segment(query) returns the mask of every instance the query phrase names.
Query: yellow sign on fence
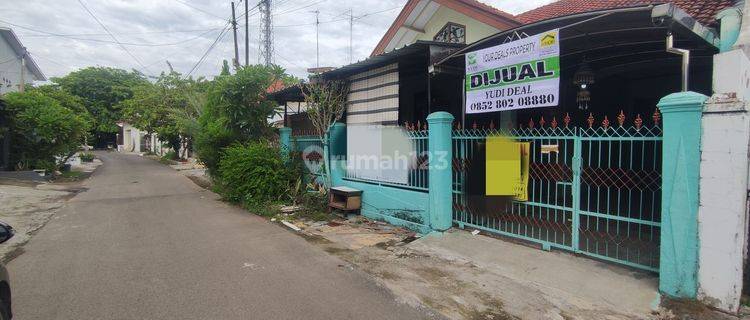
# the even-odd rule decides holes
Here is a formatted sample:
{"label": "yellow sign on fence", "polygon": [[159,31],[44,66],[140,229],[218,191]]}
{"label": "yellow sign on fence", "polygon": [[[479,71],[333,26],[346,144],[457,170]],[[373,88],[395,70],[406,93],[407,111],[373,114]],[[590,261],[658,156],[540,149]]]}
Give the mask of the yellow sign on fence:
{"label": "yellow sign on fence", "polygon": [[528,183],[529,159],[529,154],[530,144],[527,142],[516,142],[507,138],[506,137],[487,137],[486,170],[486,195],[491,196],[514,196],[517,200],[526,201],[528,197],[527,187]]}

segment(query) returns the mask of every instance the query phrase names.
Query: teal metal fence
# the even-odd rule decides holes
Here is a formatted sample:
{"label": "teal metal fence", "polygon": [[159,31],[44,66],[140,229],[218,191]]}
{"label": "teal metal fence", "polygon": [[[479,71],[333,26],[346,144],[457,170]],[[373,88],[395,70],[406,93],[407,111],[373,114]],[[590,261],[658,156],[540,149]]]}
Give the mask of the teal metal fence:
{"label": "teal metal fence", "polygon": [[356,168],[351,168],[346,171],[345,179],[350,180],[376,184],[385,186],[389,186],[424,192],[428,192],[428,165],[427,161],[428,157],[428,131],[426,129],[416,129],[408,126],[405,130],[406,135],[410,141],[412,149],[406,157],[412,157],[414,161],[411,164],[408,174],[408,183],[398,183],[368,179],[356,176]]}
{"label": "teal metal fence", "polygon": [[[646,127],[639,115],[631,125],[625,126],[625,117],[621,112],[615,125],[611,125],[607,117],[597,127],[591,114],[587,120],[589,126],[579,127],[570,126],[570,119],[567,115],[560,126],[554,118],[548,125],[543,118],[538,122],[531,121],[527,127],[505,131],[479,128],[455,130],[453,134],[453,192],[454,222],[460,227],[467,226],[503,235],[539,243],[545,248],[559,248],[651,271],[658,271],[659,261],[661,191],[662,131],[659,125],[659,114],[654,113],[652,126]],[[507,136],[517,141],[529,143],[528,201],[517,201],[509,197],[487,197],[484,192],[486,180],[493,177],[485,177],[485,147],[487,137],[497,135]]]}
{"label": "teal metal fence", "polygon": [[318,135],[292,135],[291,140],[292,150],[291,157],[298,157],[304,162],[303,170],[304,172],[303,183],[317,182],[322,183],[323,176],[322,172],[324,163],[323,154],[324,153],[323,144]]}

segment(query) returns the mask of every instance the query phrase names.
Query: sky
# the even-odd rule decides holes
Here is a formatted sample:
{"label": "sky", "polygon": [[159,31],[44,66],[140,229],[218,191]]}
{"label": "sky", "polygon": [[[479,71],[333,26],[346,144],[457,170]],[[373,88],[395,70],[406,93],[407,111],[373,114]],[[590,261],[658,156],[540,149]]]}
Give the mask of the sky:
{"label": "sky", "polygon": [[[110,66],[129,70],[136,69],[148,75],[156,75],[169,69],[167,61],[180,73],[210,78],[219,73],[223,59],[232,60],[234,52],[231,28],[220,37],[231,16],[231,0],[0,0],[0,27],[12,28],[47,77],[58,77],[87,66]],[[286,68],[289,73],[305,78],[307,68],[316,66],[316,43],[315,10],[319,11],[319,52],[320,66],[341,66],[349,63],[349,9],[355,18],[352,30],[353,46],[353,62],[367,57],[405,4],[407,0],[362,0],[354,1],[320,0],[273,0],[273,15],[274,63]],[[553,0],[487,0],[483,2],[515,15]],[[259,62],[259,14],[257,9],[251,9],[249,15],[250,64]],[[240,17],[238,29],[240,60],[244,63],[244,17]],[[244,3],[238,3],[238,16],[244,12]],[[251,8],[258,4],[257,0],[249,0]]]}

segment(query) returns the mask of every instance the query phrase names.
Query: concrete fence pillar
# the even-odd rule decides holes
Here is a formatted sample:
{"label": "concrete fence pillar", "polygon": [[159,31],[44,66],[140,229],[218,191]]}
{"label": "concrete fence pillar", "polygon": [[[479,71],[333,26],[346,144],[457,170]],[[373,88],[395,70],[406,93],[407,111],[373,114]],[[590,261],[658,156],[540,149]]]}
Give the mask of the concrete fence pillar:
{"label": "concrete fence pillar", "polygon": [[341,185],[346,172],[346,149],[347,145],[346,134],[346,125],[342,123],[337,122],[330,127],[328,133],[328,142],[324,149],[325,157],[329,160],[325,163],[326,169],[330,175],[333,186]]}
{"label": "concrete fence pillar", "polygon": [[292,143],[291,141],[292,129],[287,127],[283,127],[279,129],[280,141],[280,150],[282,158],[285,162],[289,157],[289,155],[292,150]]}
{"label": "concrete fence pillar", "polygon": [[429,194],[429,223],[432,230],[443,231],[452,227],[452,132],[451,130],[454,118],[450,113],[444,112],[436,112],[431,114],[427,118],[428,126],[429,170],[428,182]]}
{"label": "concrete fence pillar", "polygon": [[698,257],[699,240],[698,235],[698,203],[701,126],[701,112],[707,96],[693,92],[681,92],[671,94],[661,99],[658,106],[663,115],[662,199],[661,216],[660,280],[659,287],[660,291],[668,296],[679,298],[696,298],[697,292]]}
{"label": "concrete fence pillar", "polygon": [[746,103],[735,98],[715,94],[707,103],[703,114],[702,123],[703,127],[700,170],[699,249],[698,298],[712,306],[726,311],[735,313],[739,311],[743,280],[743,267],[747,234],[748,157],[750,138],[750,117]]}

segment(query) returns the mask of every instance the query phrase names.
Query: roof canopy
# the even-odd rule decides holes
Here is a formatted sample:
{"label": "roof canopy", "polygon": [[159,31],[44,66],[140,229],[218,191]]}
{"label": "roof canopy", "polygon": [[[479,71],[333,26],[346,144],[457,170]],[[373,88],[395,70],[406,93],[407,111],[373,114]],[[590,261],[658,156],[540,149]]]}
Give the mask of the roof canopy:
{"label": "roof canopy", "polygon": [[[414,43],[392,51],[375,56],[314,76],[311,81],[347,79],[350,76],[355,74],[394,63],[402,62],[406,62],[412,65],[422,62],[426,73],[428,64],[431,64],[447,56],[451,53],[465,46],[466,45],[439,42],[425,41],[418,41]],[[269,98],[280,103],[289,102],[301,102],[305,100],[301,90],[306,84],[301,84],[282,89],[269,94]]]}
{"label": "roof canopy", "polygon": [[455,52],[437,63],[456,66],[463,65],[463,57],[465,53],[494,46],[514,40],[527,35],[532,35],[558,28],[560,29],[561,60],[568,61],[564,68],[575,67],[584,60],[597,69],[627,68],[628,64],[655,62],[664,59],[680,59],[675,55],[665,52],[665,43],[668,32],[672,32],[675,37],[675,46],[691,50],[693,57],[710,57],[718,51],[715,45],[718,41],[714,31],[701,25],[679,8],[671,4],[662,4],[604,10],[584,13],[549,19],[505,31],[481,40]]}

